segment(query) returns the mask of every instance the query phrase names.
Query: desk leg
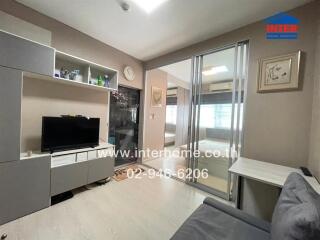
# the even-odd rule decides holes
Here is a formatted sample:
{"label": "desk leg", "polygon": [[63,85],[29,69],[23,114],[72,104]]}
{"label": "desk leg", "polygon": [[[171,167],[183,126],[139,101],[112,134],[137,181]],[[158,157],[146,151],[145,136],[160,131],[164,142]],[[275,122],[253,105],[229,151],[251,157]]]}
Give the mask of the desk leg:
{"label": "desk leg", "polygon": [[241,176],[237,176],[237,188],[236,199],[235,204],[236,202],[236,208],[239,209],[241,208],[241,203],[242,187],[242,178]]}

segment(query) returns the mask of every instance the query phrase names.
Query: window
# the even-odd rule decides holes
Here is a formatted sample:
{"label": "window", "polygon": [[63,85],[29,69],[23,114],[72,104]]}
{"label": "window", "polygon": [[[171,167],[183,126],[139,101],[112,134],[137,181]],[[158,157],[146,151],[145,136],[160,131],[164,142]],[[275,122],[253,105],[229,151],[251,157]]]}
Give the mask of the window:
{"label": "window", "polygon": [[177,115],[177,105],[167,105],[166,108],[166,123],[171,124],[172,124],[176,125]]}
{"label": "window", "polygon": [[[226,104],[207,104],[201,105],[200,110],[201,111],[200,118],[200,127],[205,128],[230,129],[231,125],[232,110],[232,106],[231,102]],[[241,129],[242,121],[242,116],[240,116],[240,127]],[[243,104],[241,104],[241,112],[242,114],[242,110]]]}

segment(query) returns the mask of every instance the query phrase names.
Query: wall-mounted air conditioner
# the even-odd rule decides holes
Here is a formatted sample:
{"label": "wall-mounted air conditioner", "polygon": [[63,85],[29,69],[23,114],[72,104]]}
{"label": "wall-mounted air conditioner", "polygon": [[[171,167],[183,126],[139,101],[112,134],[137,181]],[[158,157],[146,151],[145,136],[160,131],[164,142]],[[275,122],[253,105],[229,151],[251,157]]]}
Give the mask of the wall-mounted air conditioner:
{"label": "wall-mounted air conditioner", "polygon": [[167,96],[176,96],[177,94],[177,89],[176,88],[174,89],[168,89],[167,92]]}
{"label": "wall-mounted air conditioner", "polygon": [[224,82],[220,83],[214,83],[209,85],[209,90],[210,92],[221,91],[232,91],[232,82]]}

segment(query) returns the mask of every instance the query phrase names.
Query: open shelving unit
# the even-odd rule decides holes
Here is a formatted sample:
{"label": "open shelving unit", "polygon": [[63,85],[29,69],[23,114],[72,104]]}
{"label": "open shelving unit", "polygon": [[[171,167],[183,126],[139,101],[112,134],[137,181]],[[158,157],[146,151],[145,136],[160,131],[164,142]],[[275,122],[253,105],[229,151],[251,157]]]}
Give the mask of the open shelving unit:
{"label": "open shelving unit", "polygon": [[[75,80],[71,80],[67,78],[57,77],[53,77],[62,80],[72,81],[76,83],[87,85],[95,87],[103,88],[107,90],[118,90],[118,74],[117,70],[112,69],[80,58],[71,55],[60,51],[56,51],[55,56],[55,73],[60,72],[61,68],[67,69],[69,71],[75,70],[79,70],[80,74],[76,78]],[[98,80],[98,76],[105,77],[103,76],[107,75],[109,80],[107,84],[101,86],[97,85]]]}
{"label": "open shelving unit", "polygon": [[[106,92],[118,90],[118,71],[77,57],[60,51],[55,50],[54,73],[53,77],[42,75],[26,72],[24,72],[24,76],[32,78],[36,78],[54,82],[57,83],[69,85],[76,87],[88,88],[93,90]],[[60,72],[62,68],[70,72],[74,70],[79,70],[79,73],[75,79],[73,80],[66,78],[61,77]],[[102,86],[97,85],[98,75],[103,77],[108,74],[109,80],[109,84]],[[59,72],[59,77],[54,75]]]}

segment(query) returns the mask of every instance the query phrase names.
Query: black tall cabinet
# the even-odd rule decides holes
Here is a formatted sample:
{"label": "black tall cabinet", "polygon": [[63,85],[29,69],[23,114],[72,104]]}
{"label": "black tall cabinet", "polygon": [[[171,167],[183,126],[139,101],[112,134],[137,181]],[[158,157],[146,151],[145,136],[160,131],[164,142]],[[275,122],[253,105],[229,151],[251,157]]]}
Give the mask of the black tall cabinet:
{"label": "black tall cabinet", "polygon": [[[118,91],[116,92],[112,92],[110,98],[109,133],[109,143],[114,144],[115,146],[115,150],[118,151],[118,155],[115,160],[115,165],[117,166],[130,163],[138,161],[135,155],[136,148],[137,150],[138,148],[139,116],[140,92],[139,90],[132,89],[119,86]],[[121,155],[119,150],[121,150]]]}

